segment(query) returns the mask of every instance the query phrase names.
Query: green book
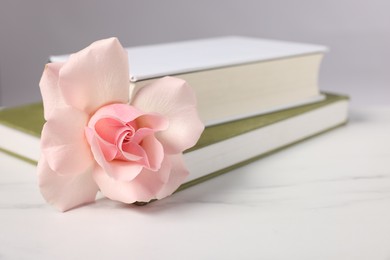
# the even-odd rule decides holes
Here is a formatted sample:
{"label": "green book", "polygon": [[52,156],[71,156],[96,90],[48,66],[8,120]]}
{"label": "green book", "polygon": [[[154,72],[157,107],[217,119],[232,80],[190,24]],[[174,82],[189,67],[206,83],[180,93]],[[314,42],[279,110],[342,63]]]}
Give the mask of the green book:
{"label": "green book", "polygon": [[[184,153],[184,159],[190,172],[187,182],[182,185],[180,190],[224,173],[306,139],[329,130],[346,123],[348,119],[348,108],[349,100],[346,96],[324,93],[326,97],[323,101],[270,113],[237,120],[207,127],[196,145]],[[36,164],[40,156],[39,141],[41,130],[44,123],[42,103],[0,110],[0,150],[14,156],[31,163]]]}

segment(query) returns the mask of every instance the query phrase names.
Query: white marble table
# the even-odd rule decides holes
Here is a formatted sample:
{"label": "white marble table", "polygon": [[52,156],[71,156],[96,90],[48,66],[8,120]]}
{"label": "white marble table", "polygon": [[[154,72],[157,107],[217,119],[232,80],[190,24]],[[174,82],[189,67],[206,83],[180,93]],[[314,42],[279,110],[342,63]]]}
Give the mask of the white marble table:
{"label": "white marble table", "polygon": [[61,214],[43,202],[36,184],[35,167],[5,155],[0,154],[0,259],[300,259],[370,259],[390,259],[390,107],[382,108],[355,109],[351,111],[351,119],[348,125],[280,152],[202,184],[176,194],[164,200],[142,207],[128,206],[102,199],[91,205]]}

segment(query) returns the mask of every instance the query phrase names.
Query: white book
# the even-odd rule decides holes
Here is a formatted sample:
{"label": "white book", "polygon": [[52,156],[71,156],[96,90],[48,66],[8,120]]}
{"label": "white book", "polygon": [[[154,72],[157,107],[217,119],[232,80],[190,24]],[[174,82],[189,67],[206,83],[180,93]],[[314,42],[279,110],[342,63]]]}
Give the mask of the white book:
{"label": "white book", "polygon": [[[228,36],[223,37],[168,43],[125,48],[128,53],[130,78],[132,82],[165,76],[224,67],[277,59],[324,52],[328,50],[327,47],[320,45],[297,43],[265,39],[237,36]],[[51,62],[66,61],[70,55],[55,55],[50,57]]]}
{"label": "white book", "polygon": [[[256,115],[269,113],[279,110],[320,101],[324,98],[320,93],[318,85],[318,71],[323,55],[327,50],[325,46],[245,37],[232,36],[215,38],[126,48],[129,58],[129,65],[131,88],[136,90],[144,86],[157,78],[165,76],[175,76],[186,80],[195,90],[198,100],[199,113],[202,120],[207,126]],[[67,60],[69,55],[50,56],[50,60],[54,62]]]}

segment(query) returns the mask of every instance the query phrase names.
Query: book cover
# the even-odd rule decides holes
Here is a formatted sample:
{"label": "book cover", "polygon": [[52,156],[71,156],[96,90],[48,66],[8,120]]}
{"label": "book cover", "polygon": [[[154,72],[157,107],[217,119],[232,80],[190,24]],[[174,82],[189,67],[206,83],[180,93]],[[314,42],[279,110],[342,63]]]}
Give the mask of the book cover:
{"label": "book cover", "polygon": [[[132,82],[169,75],[173,75],[196,71],[205,70],[230,66],[297,56],[318,53],[322,53],[327,51],[327,47],[319,45],[289,42],[274,40],[256,38],[237,36],[227,36],[214,38],[193,40],[187,41],[126,48],[128,54],[130,66],[129,71]],[[51,61],[55,62],[67,60],[68,55],[58,55],[49,57]]]}
{"label": "book cover", "polygon": [[[334,94],[327,94],[324,101],[275,112],[270,114],[251,117],[222,124],[207,127],[196,145],[184,153],[184,157],[190,171],[190,177],[181,189],[191,186],[226,172],[300,141],[346,123],[347,119],[348,97]],[[15,108],[4,109],[0,111],[0,133],[2,137],[0,144],[0,150],[31,163],[36,163],[39,157],[39,137],[44,122],[42,104],[33,104]]]}

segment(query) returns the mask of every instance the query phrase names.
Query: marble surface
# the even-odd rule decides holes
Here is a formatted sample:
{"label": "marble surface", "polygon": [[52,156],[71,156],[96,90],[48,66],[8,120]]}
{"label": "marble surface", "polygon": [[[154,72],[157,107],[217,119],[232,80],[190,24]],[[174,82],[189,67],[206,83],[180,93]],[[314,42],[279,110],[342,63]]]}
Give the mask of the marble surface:
{"label": "marble surface", "polygon": [[390,259],[390,107],[353,109],[350,113],[351,119],[348,125],[300,144],[214,179],[144,207],[128,206],[102,199],[91,205],[61,214],[43,202],[36,184],[35,167],[3,154],[0,155],[0,259],[301,259]]}

